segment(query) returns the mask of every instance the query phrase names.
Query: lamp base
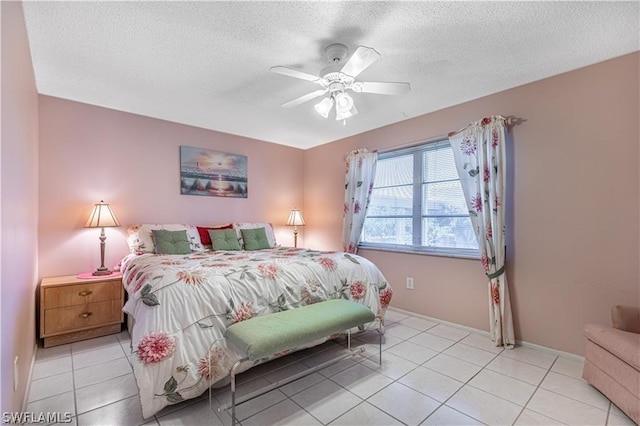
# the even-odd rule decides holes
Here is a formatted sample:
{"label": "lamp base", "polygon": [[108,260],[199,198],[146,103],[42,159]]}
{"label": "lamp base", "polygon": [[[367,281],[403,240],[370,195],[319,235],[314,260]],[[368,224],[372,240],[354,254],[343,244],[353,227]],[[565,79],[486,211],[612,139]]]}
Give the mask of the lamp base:
{"label": "lamp base", "polygon": [[111,275],[112,273],[112,271],[105,267],[106,268],[99,268],[91,274],[94,276],[98,276]]}

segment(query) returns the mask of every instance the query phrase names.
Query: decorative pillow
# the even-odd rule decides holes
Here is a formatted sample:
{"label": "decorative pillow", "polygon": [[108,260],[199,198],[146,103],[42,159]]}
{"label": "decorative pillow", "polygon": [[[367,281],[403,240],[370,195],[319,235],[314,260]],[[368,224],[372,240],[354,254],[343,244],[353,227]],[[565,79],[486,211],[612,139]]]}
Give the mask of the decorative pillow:
{"label": "decorative pillow", "polygon": [[191,254],[191,249],[189,239],[186,230],[174,231],[152,229],[152,233],[155,245],[155,252],[158,254]]}
{"label": "decorative pillow", "polygon": [[127,242],[132,253],[155,253],[155,247],[151,231],[155,229],[175,231],[185,230],[189,240],[191,251],[198,252],[204,251],[197,228],[193,225],[175,224],[141,224],[130,226],[128,230]]}
{"label": "decorative pillow", "polygon": [[223,229],[221,230],[210,230],[209,235],[212,242],[212,246],[213,250],[223,250],[230,251],[241,250],[239,242],[237,238],[236,231],[233,229]]}
{"label": "decorative pillow", "polygon": [[237,232],[238,239],[240,240],[240,245],[244,246],[242,239],[241,229],[249,229],[264,228],[269,244],[269,248],[277,247],[275,246],[277,245],[272,223],[246,222],[237,222],[233,224],[233,225]]}
{"label": "decorative pillow", "polygon": [[243,238],[244,246],[244,250],[255,250],[266,249],[270,248],[270,246],[266,235],[265,228],[256,228],[252,229],[241,229],[241,233]]}
{"label": "decorative pillow", "polygon": [[211,230],[215,230],[232,229],[234,224],[230,223],[229,224],[216,226],[212,227],[203,227],[197,226],[198,234],[199,232],[200,239],[203,246],[211,246],[212,244],[208,231]]}

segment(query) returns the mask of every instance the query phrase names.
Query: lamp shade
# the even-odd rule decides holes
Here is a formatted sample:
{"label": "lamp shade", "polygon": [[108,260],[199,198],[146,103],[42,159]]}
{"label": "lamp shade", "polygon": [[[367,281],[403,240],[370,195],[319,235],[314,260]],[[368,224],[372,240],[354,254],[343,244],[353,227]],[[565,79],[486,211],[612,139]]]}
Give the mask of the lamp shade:
{"label": "lamp shade", "polygon": [[294,208],[291,212],[287,221],[286,225],[291,226],[304,226],[305,224],[304,220],[300,212],[297,208]]}
{"label": "lamp shade", "polygon": [[328,118],[329,113],[332,108],[334,104],[334,102],[333,98],[326,98],[314,106],[315,110],[324,118]]}
{"label": "lamp shade", "polygon": [[121,226],[115,215],[108,204],[101,200],[100,203],[95,204],[94,208],[85,226],[87,228],[117,227]]}
{"label": "lamp shade", "polygon": [[340,92],[335,97],[336,109],[338,112],[345,113],[351,110],[354,104],[353,98],[344,92]]}
{"label": "lamp shade", "polygon": [[336,120],[344,120],[353,116],[357,114],[359,112],[358,111],[354,104],[351,109],[346,111],[336,110]]}

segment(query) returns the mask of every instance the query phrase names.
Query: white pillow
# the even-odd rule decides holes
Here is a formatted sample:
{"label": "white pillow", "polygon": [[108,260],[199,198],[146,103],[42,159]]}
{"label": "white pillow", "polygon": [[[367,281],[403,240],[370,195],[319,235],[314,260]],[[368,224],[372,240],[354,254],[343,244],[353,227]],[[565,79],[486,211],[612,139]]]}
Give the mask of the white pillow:
{"label": "white pillow", "polygon": [[155,253],[155,247],[151,230],[156,229],[175,231],[186,230],[190,243],[190,247],[193,252],[200,252],[204,251],[204,247],[201,242],[197,227],[193,225],[181,224],[142,224],[130,226],[127,231],[127,242],[132,253]]}
{"label": "white pillow", "polygon": [[266,237],[269,243],[270,248],[276,247],[277,243],[276,242],[274,231],[271,223],[247,222],[237,222],[232,224],[236,232],[240,245],[244,250],[244,243],[240,229],[248,229],[265,228]]}

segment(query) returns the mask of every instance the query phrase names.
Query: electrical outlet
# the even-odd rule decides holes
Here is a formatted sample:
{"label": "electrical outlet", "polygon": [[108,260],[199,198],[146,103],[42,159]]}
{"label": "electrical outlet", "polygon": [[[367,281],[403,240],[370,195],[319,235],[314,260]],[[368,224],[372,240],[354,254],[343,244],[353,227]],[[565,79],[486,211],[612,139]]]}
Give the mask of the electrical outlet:
{"label": "electrical outlet", "polygon": [[414,289],[414,278],[412,277],[407,277],[406,280],[406,288],[412,290]]}
{"label": "electrical outlet", "polygon": [[19,370],[18,368],[19,362],[19,358],[17,355],[14,360],[14,392],[17,391],[19,382],[19,378],[18,374]]}

